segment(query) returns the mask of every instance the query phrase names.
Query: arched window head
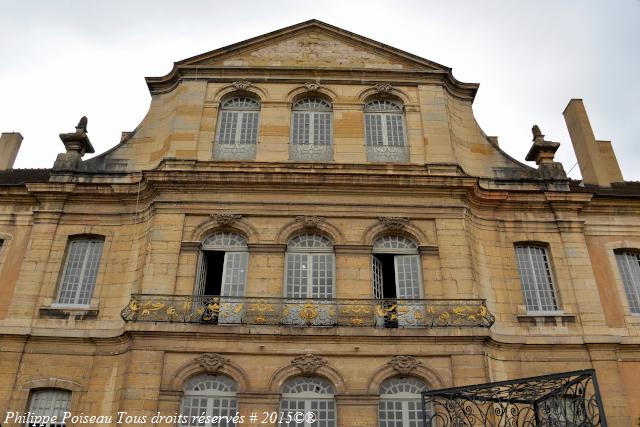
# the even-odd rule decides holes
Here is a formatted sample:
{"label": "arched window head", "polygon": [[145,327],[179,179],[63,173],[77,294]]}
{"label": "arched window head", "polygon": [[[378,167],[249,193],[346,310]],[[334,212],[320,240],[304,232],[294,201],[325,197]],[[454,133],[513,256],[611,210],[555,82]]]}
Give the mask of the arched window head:
{"label": "arched window head", "polygon": [[234,380],[224,375],[215,375],[208,374],[195,377],[188,381],[184,388],[184,396],[182,400],[181,411],[181,415],[187,416],[187,422],[179,426],[202,426],[211,427],[221,425],[235,425],[234,423],[220,424],[218,422],[198,423],[198,417],[204,415],[210,419],[215,416],[227,416],[232,417],[236,415],[237,407],[237,402],[236,398],[237,386]]}
{"label": "arched window head", "polygon": [[381,384],[380,391],[379,414],[379,427],[408,427],[417,426],[422,424],[422,416],[421,393],[427,390],[426,385],[420,379],[410,377],[408,378],[391,378],[386,380]]}
{"label": "arched window head", "polygon": [[315,377],[295,377],[286,381],[282,388],[282,398],[280,404],[280,410],[286,413],[288,411],[313,412],[316,416],[316,420],[312,423],[306,422],[296,424],[295,421],[281,424],[282,426],[299,427],[323,426],[328,427],[335,427],[336,423],[336,414],[333,385],[323,378]]}
{"label": "arched window head", "polygon": [[517,262],[525,304],[528,312],[533,313],[542,313],[557,312],[559,308],[553,282],[553,273],[547,248],[539,245],[521,244],[517,244],[515,247]]}
{"label": "arched window head", "polygon": [[290,239],[287,246],[286,263],[286,298],[319,298],[326,299],[334,297],[335,260],[332,243],[326,237],[315,234],[301,234]]}
{"label": "arched window head", "polygon": [[332,141],[332,120],[331,105],[326,101],[317,97],[309,97],[298,100],[293,106],[291,126],[291,133],[290,156],[291,160],[322,161],[329,161],[333,158]]}
{"label": "arched window head", "polygon": [[406,141],[406,136],[403,110],[402,105],[394,101],[383,99],[376,99],[366,103],[364,108],[365,118],[365,138],[366,142],[368,159],[374,162],[407,162],[409,159],[409,153]]}
{"label": "arched window head", "polygon": [[203,241],[201,246],[205,249],[242,249],[247,250],[247,240],[242,236],[236,233],[224,231],[221,232],[218,232],[208,236]]}
{"label": "arched window head", "polygon": [[640,251],[625,249],[615,251],[615,256],[622,279],[624,287],[631,313],[636,314],[640,314]]}
{"label": "arched window head", "polygon": [[221,160],[250,160],[255,158],[258,130],[258,125],[260,105],[259,101],[251,97],[244,96],[240,96],[225,100],[221,103],[216,136],[214,147],[214,158]]}
{"label": "arched window head", "polygon": [[373,247],[374,252],[407,253],[417,254],[418,246],[416,242],[404,236],[394,235],[388,235],[386,236],[382,236],[375,240]]}

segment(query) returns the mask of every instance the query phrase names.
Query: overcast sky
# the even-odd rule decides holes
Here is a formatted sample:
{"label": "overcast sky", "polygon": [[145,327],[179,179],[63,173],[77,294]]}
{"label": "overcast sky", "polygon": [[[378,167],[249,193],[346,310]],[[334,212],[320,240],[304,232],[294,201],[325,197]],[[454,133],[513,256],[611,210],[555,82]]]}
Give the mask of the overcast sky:
{"label": "overcast sky", "polygon": [[[145,114],[151,101],[143,76],[162,76],[171,70],[172,62],[313,18],[393,46],[453,68],[454,76],[461,81],[481,83],[473,111],[486,134],[499,136],[501,148],[522,162],[531,144],[531,125],[537,122],[547,139],[562,143],[556,158],[569,170],[576,162],[561,112],[571,98],[583,98],[597,139],[612,140],[625,180],[640,180],[640,29],[640,0],[424,1],[237,1],[14,1],[0,0],[0,131],[21,131],[24,139],[15,167],[52,167],[57,153],[65,151],[57,134],[72,131],[82,114],[89,116],[88,133],[98,154],[118,143],[121,131],[133,131]],[[580,177],[576,166],[569,176]]]}

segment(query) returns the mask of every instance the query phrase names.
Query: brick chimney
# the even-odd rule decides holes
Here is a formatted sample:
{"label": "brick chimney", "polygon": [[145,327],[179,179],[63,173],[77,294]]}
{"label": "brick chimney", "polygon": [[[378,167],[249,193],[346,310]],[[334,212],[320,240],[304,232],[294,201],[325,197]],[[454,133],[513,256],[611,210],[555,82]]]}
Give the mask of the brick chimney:
{"label": "brick chimney", "polygon": [[9,132],[5,133],[2,133],[0,137],[0,170],[11,170],[12,168],[21,145],[23,138],[21,134],[17,132]]}
{"label": "brick chimney", "polygon": [[584,183],[596,185],[603,187],[610,187],[612,182],[620,182],[624,181],[614,152],[610,141],[602,141],[596,140],[583,103],[582,99],[571,99],[563,113],[578,162]]}

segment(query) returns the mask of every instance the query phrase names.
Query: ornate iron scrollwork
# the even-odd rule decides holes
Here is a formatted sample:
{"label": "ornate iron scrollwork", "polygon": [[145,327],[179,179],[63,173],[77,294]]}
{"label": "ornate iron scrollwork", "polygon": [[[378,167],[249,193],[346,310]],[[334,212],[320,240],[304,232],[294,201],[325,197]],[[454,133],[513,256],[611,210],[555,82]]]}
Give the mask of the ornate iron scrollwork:
{"label": "ornate iron scrollwork", "polygon": [[409,146],[375,145],[367,145],[366,148],[367,156],[367,160],[371,162],[384,163],[405,163],[409,162]]}
{"label": "ornate iron scrollwork", "polygon": [[289,144],[289,154],[290,160],[316,162],[327,162],[333,160],[333,145],[329,144]]}
{"label": "ornate iron scrollwork", "polygon": [[214,159],[219,160],[241,161],[242,160],[255,160],[257,149],[257,144],[253,143],[228,143],[216,142],[214,145]]}

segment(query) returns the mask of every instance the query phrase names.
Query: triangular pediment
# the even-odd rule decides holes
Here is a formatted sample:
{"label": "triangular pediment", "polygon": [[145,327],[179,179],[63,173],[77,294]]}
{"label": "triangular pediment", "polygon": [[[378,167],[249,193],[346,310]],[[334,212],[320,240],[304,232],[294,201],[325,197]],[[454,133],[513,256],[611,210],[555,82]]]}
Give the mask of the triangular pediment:
{"label": "triangular pediment", "polygon": [[435,70],[449,70],[441,65],[324,23],[313,20],[290,27],[178,62],[179,65],[189,66],[236,67],[284,67],[307,68],[333,68],[430,71]]}

